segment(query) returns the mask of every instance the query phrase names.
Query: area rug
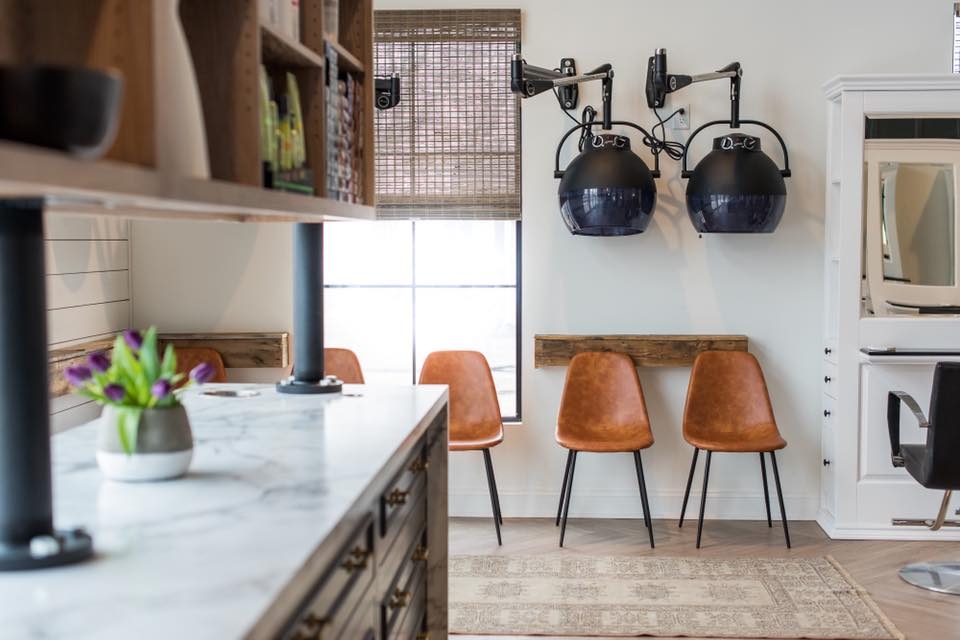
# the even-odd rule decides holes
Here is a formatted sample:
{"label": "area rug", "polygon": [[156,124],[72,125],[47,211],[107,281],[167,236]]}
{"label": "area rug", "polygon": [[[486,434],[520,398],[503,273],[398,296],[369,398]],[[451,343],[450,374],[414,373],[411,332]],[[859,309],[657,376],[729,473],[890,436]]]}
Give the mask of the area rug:
{"label": "area rug", "polygon": [[710,638],[781,638],[873,640],[903,640],[903,636],[881,612],[869,596],[836,561],[829,557],[786,559],[732,559],[553,555],[535,556],[455,556],[450,558],[449,587],[449,626],[451,634],[637,637],[642,636],[687,636]]}

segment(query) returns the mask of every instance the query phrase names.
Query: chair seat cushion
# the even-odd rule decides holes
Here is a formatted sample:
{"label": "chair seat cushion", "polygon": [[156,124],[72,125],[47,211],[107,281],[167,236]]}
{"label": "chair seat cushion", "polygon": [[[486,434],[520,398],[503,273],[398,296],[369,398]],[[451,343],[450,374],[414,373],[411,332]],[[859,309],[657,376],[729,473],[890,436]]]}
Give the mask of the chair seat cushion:
{"label": "chair seat cushion", "polygon": [[[749,437],[729,437],[725,431],[707,435],[705,429],[696,435],[689,433],[684,434],[686,441],[693,446],[699,449],[718,452],[768,452],[783,449],[787,443],[780,435],[775,425],[771,424],[769,428],[755,428],[748,432]],[[709,437],[713,434],[717,437]]]}
{"label": "chair seat cushion", "polygon": [[560,445],[570,450],[601,453],[608,452],[630,452],[648,448],[653,444],[654,440],[652,433],[649,429],[637,429],[632,432],[625,432],[619,430],[603,437],[578,437],[579,434],[557,434],[556,439]]}
{"label": "chair seat cushion", "polygon": [[499,433],[493,436],[487,438],[454,440],[453,438],[449,442],[449,451],[463,451],[480,450],[489,448],[498,445],[503,442],[503,432],[502,429]]}

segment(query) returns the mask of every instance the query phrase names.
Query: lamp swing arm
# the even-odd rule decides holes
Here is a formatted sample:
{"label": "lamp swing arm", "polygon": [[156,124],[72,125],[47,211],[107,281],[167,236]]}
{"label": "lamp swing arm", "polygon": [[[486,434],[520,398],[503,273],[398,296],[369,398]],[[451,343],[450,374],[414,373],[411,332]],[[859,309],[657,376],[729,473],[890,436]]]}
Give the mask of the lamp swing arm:
{"label": "lamp swing arm", "polygon": [[646,85],[648,107],[653,108],[663,107],[666,94],[675,92],[694,83],[722,79],[730,79],[730,87],[731,117],[729,121],[731,128],[740,128],[739,108],[741,81],[743,73],[742,68],[739,62],[733,62],[716,71],[691,75],[667,73],[667,57],[665,49],[660,48],[649,58]]}
{"label": "lamp swing arm", "polygon": [[[701,131],[712,126],[721,125],[726,125],[734,128],[731,120],[715,120],[706,123],[695,129],[688,139],[681,160],[681,178],[686,179],[690,177],[692,173],[687,167],[687,157],[693,140]],[[771,126],[761,121],[753,120],[743,120],[738,123],[743,124],[759,126],[769,131],[777,140],[781,147],[784,161],[784,168],[780,170],[780,175],[785,178],[791,176],[791,171],[789,165],[789,158],[787,148],[781,135]]]}
{"label": "lamp swing arm", "polygon": [[[555,155],[555,163],[554,178],[558,179],[562,178],[565,172],[560,169],[560,157],[563,146],[569,137],[576,131],[596,125],[597,121],[589,121],[574,126],[563,135],[557,147]],[[616,125],[630,127],[637,130],[643,134],[645,139],[652,139],[652,135],[646,130],[637,124],[627,121],[611,121],[607,124],[611,126]],[[655,179],[661,177],[659,162],[659,154],[654,154],[654,168],[651,174]],[[605,125],[604,129],[610,128]]]}
{"label": "lamp swing arm", "polygon": [[511,90],[524,98],[533,97],[547,91],[558,88],[576,85],[595,80],[608,81],[612,79],[613,75],[612,66],[608,63],[601,66],[587,73],[578,75],[568,75],[560,71],[528,64],[520,54],[514,54],[511,65]]}

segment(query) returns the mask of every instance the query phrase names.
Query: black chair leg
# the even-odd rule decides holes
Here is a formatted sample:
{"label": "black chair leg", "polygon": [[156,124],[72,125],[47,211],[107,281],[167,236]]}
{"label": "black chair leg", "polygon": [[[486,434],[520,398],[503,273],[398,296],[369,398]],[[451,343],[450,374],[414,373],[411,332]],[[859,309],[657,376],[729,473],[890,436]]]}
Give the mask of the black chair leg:
{"label": "black chair leg", "polygon": [[563,544],[569,509],[572,492],[577,454],[577,451],[571,451],[572,456],[570,463],[569,477],[565,494],[563,511],[561,523],[561,528],[559,546],[563,548]]}
{"label": "black chair leg", "polygon": [[649,539],[651,548],[655,548],[649,505],[642,466],[641,455],[640,451],[635,451],[634,454],[636,468],[640,490],[644,518],[645,524],[648,530]]}
{"label": "black chair leg", "polygon": [[496,488],[491,458],[489,449],[483,449],[483,454],[488,484],[488,488],[490,495],[496,531],[498,541],[498,545],[502,546],[502,541],[500,528],[501,518],[499,508],[499,501]]}
{"label": "black chair leg", "polygon": [[772,466],[778,497],[779,504],[783,526],[785,539],[787,548],[790,549],[791,545],[788,528],[787,517],[786,517],[779,474],[776,459],[775,452],[771,450],[770,454]]}
{"label": "black chair leg", "polygon": [[760,452],[760,459],[762,475],[764,494],[768,527],[772,529],[772,524],[769,494],[765,460],[763,452]]}
{"label": "black chair leg", "polygon": [[712,451],[708,450],[706,455],[703,485],[697,533],[696,544],[698,550],[701,546],[701,539],[705,507],[705,502],[707,493],[710,464],[712,455]]}
{"label": "black chair leg", "polygon": [[[503,518],[499,495],[499,492],[496,481],[495,475],[493,472],[492,459],[491,457],[490,468],[490,476],[493,487],[493,494],[496,504],[496,510],[497,518],[501,526],[503,523]],[[488,448],[486,451],[488,456],[490,456]]]}
{"label": "black chair leg", "polygon": [[570,471],[571,463],[574,453],[572,450],[568,450],[568,453],[566,465],[562,483],[561,492],[558,505],[558,509],[555,526],[559,526],[564,502],[565,495],[567,490],[567,484]]}
{"label": "black chair leg", "polygon": [[681,513],[679,521],[678,528],[682,528],[687,504],[698,458],[700,449],[695,448],[689,474],[683,499]]}

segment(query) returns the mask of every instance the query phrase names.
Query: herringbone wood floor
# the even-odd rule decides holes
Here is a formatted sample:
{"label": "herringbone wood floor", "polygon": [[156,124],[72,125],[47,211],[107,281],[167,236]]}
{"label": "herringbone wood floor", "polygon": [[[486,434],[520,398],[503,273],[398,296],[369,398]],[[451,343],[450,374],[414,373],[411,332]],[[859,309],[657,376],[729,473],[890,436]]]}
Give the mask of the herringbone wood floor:
{"label": "herringbone wood floor", "polygon": [[[492,519],[451,519],[449,538],[451,554],[500,554],[531,555],[551,553],[598,555],[643,555],[720,557],[741,556],[773,557],[833,555],[859,583],[868,590],[881,609],[910,640],[960,640],[960,596],[949,596],[915,588],[900,580],[896,570],[911,561],[960,559],[960,542],[830,541],[814,521],[790,522],[792,549],[786,550],[780,525],[775,522],[772,530],[760,521],[705,521],[701,550],[695,550],[696,520],[685,522],[683,529],[678,529],[675,521],[655,520],[656,549],[650,550],[642,520],[571,519],[568,524],[564,549],[558,549],[559,531],[550,519],[506,519],[503,529],[503,547],[497,547]],[[491,636],[458,636],[458,640],[494,640]]]}

